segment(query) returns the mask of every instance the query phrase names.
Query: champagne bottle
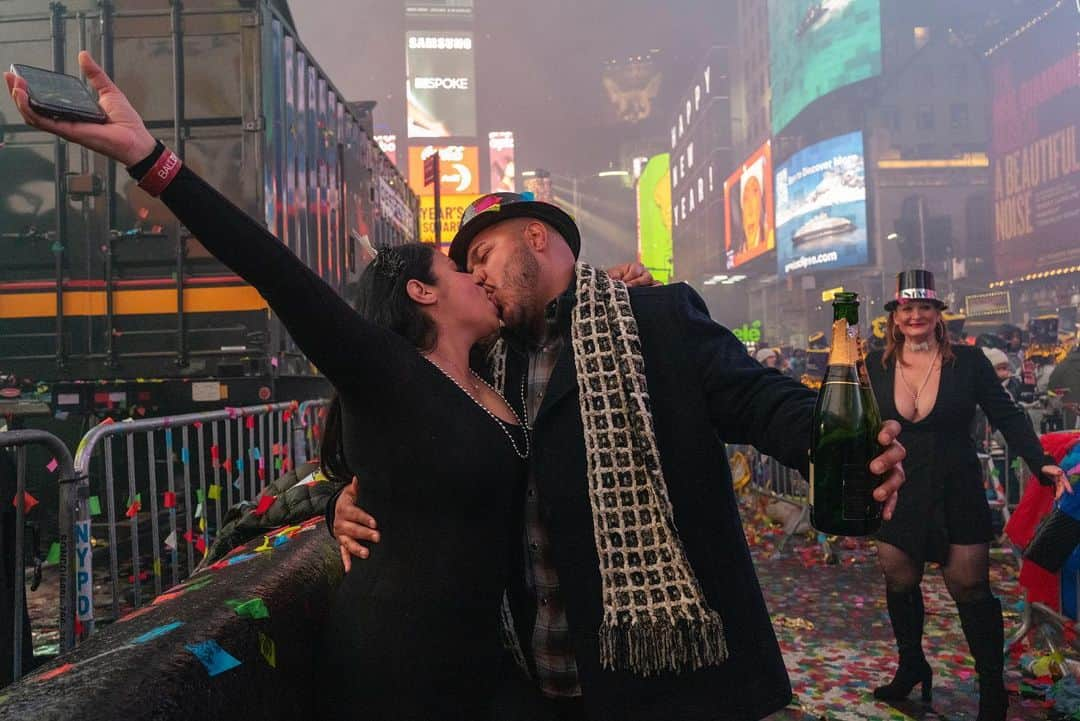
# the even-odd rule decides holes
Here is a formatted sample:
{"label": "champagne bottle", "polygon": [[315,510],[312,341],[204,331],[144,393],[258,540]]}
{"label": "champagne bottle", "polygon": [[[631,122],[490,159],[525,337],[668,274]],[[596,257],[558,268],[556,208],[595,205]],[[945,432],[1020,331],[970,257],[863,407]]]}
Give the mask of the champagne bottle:
{"label": "champagne bottle", "polygon": [[881,426],[880,415],[862,356],[858,328],[858,294],[841,292],[834,297],[833,339],[826,372],[814,411],[812,441],[810,456],[810,489],[811,523],[819,531],[830,535],[865,536],[875,533],[881,525],[881,504],[874,499],[872,493],[882,479],[869,471],[870,461],[882,452],[876,438]]}

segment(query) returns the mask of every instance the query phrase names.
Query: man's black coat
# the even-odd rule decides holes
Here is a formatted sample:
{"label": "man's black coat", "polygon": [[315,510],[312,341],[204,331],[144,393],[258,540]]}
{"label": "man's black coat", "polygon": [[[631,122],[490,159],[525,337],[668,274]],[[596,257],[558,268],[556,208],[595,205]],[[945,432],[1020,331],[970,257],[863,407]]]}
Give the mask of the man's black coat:
{"label": "man's black coat", "polygon": [[[532,466],[562,590],[590,721],[759,719],[787,705],[792,697],[790,685],[744,536],[723,443],[750,444],[790,466],[806,470],[814,394],[796,382],[756,363],[731,333],[711,320],[702,299],[685,283],[668,286],[631,289],[631,299],[640,334],[658,444],[679,535],[708,602],[723,618],[730,658],[724,664],[697,672],[646,677],[601,670],[597,634],[602,618],[601,587],[586,474],[586,460],[571,345],[567,337],[533,426]],[[536,611],[530,596],[519,586],[512,595],[519,637],[528,644]],[[528,366],[525,355],[511,351],[507,364],[506,395],[512,404],[521,404],[519,389]]]}

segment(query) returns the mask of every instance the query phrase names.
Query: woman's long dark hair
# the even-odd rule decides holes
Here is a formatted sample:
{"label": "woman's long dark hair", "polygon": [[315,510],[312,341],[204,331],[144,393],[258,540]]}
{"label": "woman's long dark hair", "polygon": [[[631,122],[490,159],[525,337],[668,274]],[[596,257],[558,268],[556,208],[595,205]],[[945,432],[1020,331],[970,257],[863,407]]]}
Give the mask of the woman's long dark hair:
{"label": "woman's long dark hair", "polygon": [[[357,285],[354,305],[359,314],[369,322],[397,333],[423,351],[433,348],[437,339],[435,323],[407,294],[406,287],[409,280],[416,280],[433,286],[436,282],[432,267],[435,251],[432,246],[418,243],[380,249],[376,257],[362,273]],[[323,422],[320,449],[320,463],[323,474],[331,481],[337,483],[350,483],[353,475],[345,459],[343,450],[342,415],[340,400],[335,391]]]}

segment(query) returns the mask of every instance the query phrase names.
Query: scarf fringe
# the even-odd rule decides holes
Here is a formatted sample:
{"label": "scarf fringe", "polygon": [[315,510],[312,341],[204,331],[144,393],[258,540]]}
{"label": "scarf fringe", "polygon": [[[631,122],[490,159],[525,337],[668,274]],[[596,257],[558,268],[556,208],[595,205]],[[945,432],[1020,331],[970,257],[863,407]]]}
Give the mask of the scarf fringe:
{"label": "scarf fringe", "polygon": [[616,622],[603,624],[600,630],[599,638],[602,667],[608,670],[624,670],[643,676],[649,676],[667,672],[683,673],[721,664],[727,659],[728,651],[721,618],[717,613],[710,611],[704,619],[681,619],[675,622],[650,620],[621,625]]}

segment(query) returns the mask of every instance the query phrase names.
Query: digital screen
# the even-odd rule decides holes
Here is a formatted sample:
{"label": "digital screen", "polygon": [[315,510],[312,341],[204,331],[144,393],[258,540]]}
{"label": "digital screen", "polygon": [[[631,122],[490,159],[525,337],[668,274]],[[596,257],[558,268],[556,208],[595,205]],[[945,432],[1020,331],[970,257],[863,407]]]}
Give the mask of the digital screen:
{"label": "digital screen", "polygon": [[864,150],[862,132],[854,132],[817,143],[801,150],[779,166],[775,175],[775,202],[778,274],[786,275],[806,270],[824,270],[865,264],[868,260]]}
{"label": "digital screen", "polygon": [[768,0],[768,13],[770,44],[770,69],[772,128],[774,134],[778,133],[808,105],[818,98],[843,86],[880,74],[881,70],[880,0]]}
{"label": "digital screen", "polygon": [[490,192],[516,192],[516,171],[514,157],[514,136],[512,132],[507,131],[489,132],[489,148]]}
{"label": "digital screen", "polygon": [[714,47],[709,52],[704,63],[695,76],[693,85],[676,108],[677,114],[670,127],[670,147],[674,152],[682,140],[684,134],[697,123],[700,113],[708,109],[710,101],[715,97],[727,96],[727,68],[728,62],[727,49],[722,47]]}
{"label": "digital screen", "polygon": [[533,194],[535,200],[551,203],[554,203],[554,195],[550,176],[534,176],[525,179],[523,184],[525,191]]}
{"label": "digital screen", "polygon": [[670,171],[670,154],[664,153],[651,157],[643,168],[637,188],[638,226],[638,248],[640,260],[658,281],[666,284],[671,279],[673,260],[672,225],[673,220],[672,209]]}
{"label": "digital screen", "polygon": [[606,62],[601,73],[601,82],[609,102],[607,122],[612,123],[636,124],[650,117],[653,111],[653,104],[659,94],[663,77],[657,64],[651,56],[643,56],[624,62]]}
{"label": "digital screen", "polygon": [[[462,215],[465,209],[481,195],[468,195],[446,196],[440,198],[442,224],[441,225],[441,237],[442,245],[440,249],[447,253],[451,241],[459,228]],[[420,243],[434,244],[436,240],[435,231],[435,208],[433,196],[421,196],[420,201]]]}
{"label": "digital screen", "polygon": [[1080,153],[1077,140],[1080,133],[1080,59],[1077,30],[1080,25],[1080,9],[1068,2],[994,51],[989,57],[992,94],[992,134],[991,157],[994,199],[994,257],[998,278],[1011,279],[1036,270],[1052,269],[1080,263],[1080,249],[1076,229],[1080,221]]}
{"label": "digital screen", "polygon": [[409,185],[417,195],[434,195],[434,185],[424,185],[424,160],[438,150],[441,181],[440,193],[444,196],[479,193],[479,154],[477,146],[413,146],[408,149]]}
{"label": "digital screen", "polygon": [[474,55],[472,33],[463,31],[408,31],[406,35],[407,50],[406,57],[407,87],[406,93],[408,137],[475,137],[477,130]]}
{"label": "digital screen", "polygon": [[381,134],[373,136],[375,141],[383,152],[388,158],[392,164],[397,165],[397,137],[393,134]]}
{"label": "digital screen", "polygon": [[724,183],[726,268],[733,269],[775,248],[776,244],[773,211],[773,173],[771,157],[771,143],[767,142],[750,156]]}
{"label": "digital screen", "polygon": [[102,112],[86,87],[80,80],[74,77],[26,66],[18,66],[18,74],[26,80],[34,100],[43,104],[73,108],[97,115]]}
{"label": "digital screen", "polygon": [[406,0],[406,16],[410,18],[428,18],[440,20],[471,19],[473,12],[473,0]]}

